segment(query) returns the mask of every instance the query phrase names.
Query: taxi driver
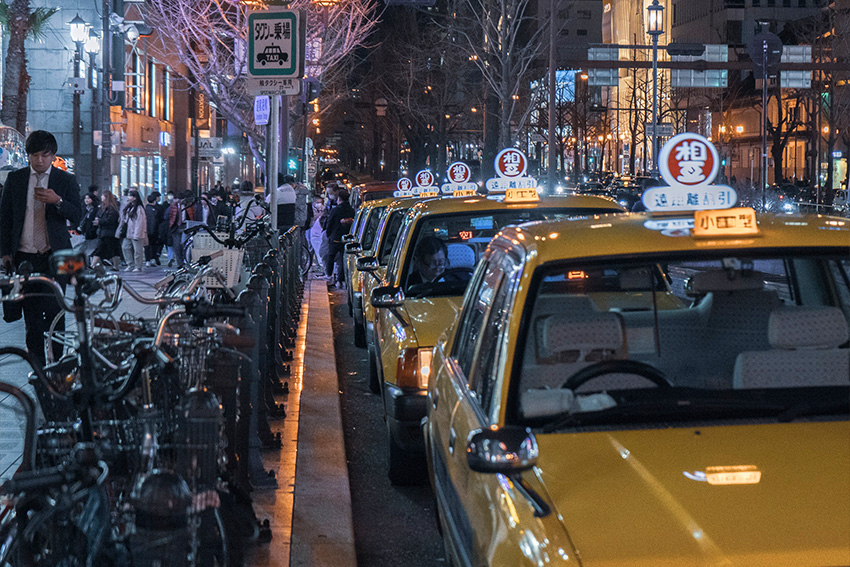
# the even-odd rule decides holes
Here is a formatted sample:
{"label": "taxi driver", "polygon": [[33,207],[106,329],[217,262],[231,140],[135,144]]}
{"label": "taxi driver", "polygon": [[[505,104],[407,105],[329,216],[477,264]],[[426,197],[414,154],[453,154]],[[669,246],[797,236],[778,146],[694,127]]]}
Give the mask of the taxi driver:
{"label": "taxi driver", "polygon": [[435,282],[445,271],[448,267],[448,258],[447,247],[444,241],[434,236],[427,236],[418,243],[413,258],[413,268],[408,280],[408,286],[425,283]]}

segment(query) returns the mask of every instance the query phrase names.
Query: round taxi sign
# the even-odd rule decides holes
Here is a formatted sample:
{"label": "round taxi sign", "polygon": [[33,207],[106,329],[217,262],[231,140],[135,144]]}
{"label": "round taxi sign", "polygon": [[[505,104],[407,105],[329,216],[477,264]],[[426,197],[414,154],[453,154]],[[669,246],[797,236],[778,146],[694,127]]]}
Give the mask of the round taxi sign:
{"label": "round taxi sign", "polygon": [[410,191],[412,187],[412,183],[410,179],[405,177],[401,177],[397,182],[397,189],[401,191]]}
{"label": "round taxi sign", "polygon": [[662,178],[671,186],[682,186],[693,187],[706,185],[712,182],[719,171],[720,161],[718,153],[713,143],[706,138],[698,134],[687,132],[673,137],[664,144],[659,156],[659,168]]}
{"label": "round taxi sign", "polygon": [[515,148],[505,148],[496,155],[495,162],[495,169],[498,176],[511,178],[524,176],[527,170],[528,160],[524,153],[520,150]]}
{"label": "round taxi sign", "polygon": [[448,180],[452,183],[465,183],[471,178],[471,171],[468,165],[462,162],[455,162],[449,165],[447,173]]}
{"label": "round taxi sign", "polygon": [[434,175],[430,171],[426,170],[422,170],[417,173],[416,178],[416,183],[418,187],[430,187],[434,185]]}

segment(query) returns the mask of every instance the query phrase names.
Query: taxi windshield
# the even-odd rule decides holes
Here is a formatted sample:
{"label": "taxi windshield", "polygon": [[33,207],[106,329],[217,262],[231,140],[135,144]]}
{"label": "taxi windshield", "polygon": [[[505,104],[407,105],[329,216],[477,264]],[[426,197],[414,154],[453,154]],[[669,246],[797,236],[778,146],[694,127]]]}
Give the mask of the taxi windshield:
{"label": "taxi windshield", "polygon": [[850,351],[848,347],[850,311],[850,260],[845,256],[809,254],[768,254],[742,255],[682,257],[666,256],[643,261],[597,262],[545,266],[537,270],[523,323],[513,390],[519,421],[553,431],[578,426],[616,427],[647,423],[656,426],[746,420],[847,419],[850,388]]}
{"label": "taxi windshield", "polygon": [[539,208],[495,211],[479,211],[427,216],[417,225],[403,270],[405,276],[402,281],[406,296],[415,298],[463,295],[477,261],[493,236],[505,226],[534,221],[573,218],[577,216],[611,213],[613,209],[553,209]]}

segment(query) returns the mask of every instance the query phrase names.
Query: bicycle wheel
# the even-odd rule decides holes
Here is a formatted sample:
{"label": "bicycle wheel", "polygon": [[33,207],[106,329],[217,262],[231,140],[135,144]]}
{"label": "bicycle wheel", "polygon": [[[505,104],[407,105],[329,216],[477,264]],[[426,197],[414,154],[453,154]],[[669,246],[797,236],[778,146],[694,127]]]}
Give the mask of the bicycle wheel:
{"label": "bicycle wheel", "polygon": [[307,243],[302,243],[301,248],[299,266],[300,264],[300,271],[302,278],[306,277],[312,267],[314,260],[314,255],[311,247]]}

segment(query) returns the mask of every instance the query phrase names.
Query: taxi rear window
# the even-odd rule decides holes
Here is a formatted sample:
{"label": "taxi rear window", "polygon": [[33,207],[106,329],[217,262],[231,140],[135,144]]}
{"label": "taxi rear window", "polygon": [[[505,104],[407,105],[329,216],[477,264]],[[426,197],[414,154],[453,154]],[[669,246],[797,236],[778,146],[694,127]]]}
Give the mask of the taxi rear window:
{"label": "taxi rear window", "polygon": [[[532,209],[489,211],[478,211],[440,215],[430,215],[420,219],[403,264],[403,285],[406,295],[416,297],[462,295],[471,276],[472,271],[492,237],[504,227],[531,221],[558,220],[615,212],[610,209],[558,209],[537,208]],[[434,267],[428,269],[426,263]]]}

